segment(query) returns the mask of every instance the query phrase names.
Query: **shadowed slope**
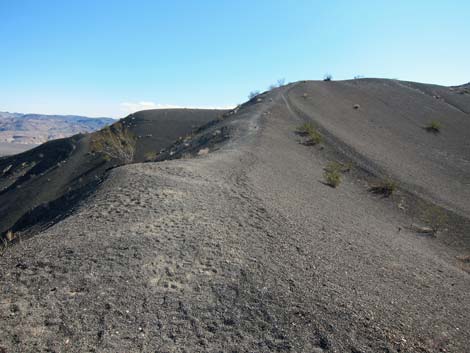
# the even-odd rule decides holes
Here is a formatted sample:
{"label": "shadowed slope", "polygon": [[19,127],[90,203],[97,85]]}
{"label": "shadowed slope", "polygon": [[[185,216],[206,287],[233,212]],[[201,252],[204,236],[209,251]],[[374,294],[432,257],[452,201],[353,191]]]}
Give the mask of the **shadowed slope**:
{"label": "shadowed slope", "polygon": [[[90,147],[90,142],[104,135],[100,132],[90,134],[73,136],[69,138],[51,141],[18,155],[0,158],[0,235],[10,229],[17,231],[36,224],[50,221],[54,218],[66,214],[68,209],[74,205],[77,200],[93,190],[96,185],[102,180],[106,171],[114,166],[129,162],[108,156]],[[135,142],[132,161],[144,161],[146,153],[157,153],[178,138],[191,133],[195,127],[221,116],[225,112],[214,110],[176,109],[172,110],[152,110],[135,113],[115,124],[121,124]]]}

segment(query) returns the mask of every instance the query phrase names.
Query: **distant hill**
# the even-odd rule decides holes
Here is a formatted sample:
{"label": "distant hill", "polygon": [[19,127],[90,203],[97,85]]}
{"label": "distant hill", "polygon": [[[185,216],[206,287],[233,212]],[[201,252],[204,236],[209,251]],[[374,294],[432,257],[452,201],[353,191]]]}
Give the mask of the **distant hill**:
{"label": "distant hill", "polygon": [[6,143],[0,142],[0,157],[5,156],[17,154],[28,150],[33,148],[37,146],[36,144],[28,144],[10,143]]}
{"label": "distant hill", "polygon": [[0,112],[0,143],[31,144],[40,144],[55,139],[67,137],[79,133],[95,131],[116,121],[110,118],[91,118],[82,116],[66,115],[67,116],[57,115],[27,114]]}

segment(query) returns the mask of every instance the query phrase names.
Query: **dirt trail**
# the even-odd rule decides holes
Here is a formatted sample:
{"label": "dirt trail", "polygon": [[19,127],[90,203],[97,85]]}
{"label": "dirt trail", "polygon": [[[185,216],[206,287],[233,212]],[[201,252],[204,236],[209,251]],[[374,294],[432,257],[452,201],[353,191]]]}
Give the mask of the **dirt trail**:
{"label": "dirt trail", "polygon": [[302,121],[288,109],[281,88],[263,97],[263,101],[248,108],[249,118],[241,127],[238,137],[216,152],[194,159],[132,165],[114,169],[96,193],[73,215],[41,234],[7,251],[0,259],[0,351],[15,352],[303,352],[467,352],[470,339],[470,276],[459,268],[454,253],[439,243],[398,228],[410,221],[392,202],[371,196],[361,181],[347,175],[338,190],[320,183],[328,157],[322,150],[302,145],[294,131]]}

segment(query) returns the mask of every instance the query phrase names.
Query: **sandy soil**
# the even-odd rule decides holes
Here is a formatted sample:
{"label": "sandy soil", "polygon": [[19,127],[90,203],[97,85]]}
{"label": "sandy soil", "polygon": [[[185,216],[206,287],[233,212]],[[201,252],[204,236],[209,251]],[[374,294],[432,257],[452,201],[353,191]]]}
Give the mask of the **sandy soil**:
{"label": "sandy soil", "polygon": [[[421,236],[406,227],[412,220],[402,202],[407,196],[407,182],[392,198],[384,199],[368,193],[368,181],[361,172],[344,173],[342,185],[334,189],[323,184],[323,168],[343,148],[342,156],[353,158],[358,153],[357,164],[369,158],[354,142],[334,145],[347,134],[338,127],[327,125],[325,116],[306,104],[318,108],[319,101],[302,102],[304,87],[300,83],[276,90],[243,107],[232,117],[221,123],[232,127],[232,138],[219,149],[192,159],[130,165],[114,169],[100,187],[74,214],[35,237],[7,249],[0,259],[0,351],[13,352],[229,352],[467,352],[470,339],[470,277],[457,258],[470,249],[464,245],[458,248],[450,245],[451,230],[435,237]],[[328,141],[324,146],[304,146],[295,130],[307,119],[319,124]],[[434,191],[431,182],[422,186],[422,197],[441,201],[457,212],[468,209],[468,203],[451,192],[445,196]],[[374,160],[363,165],[387,174],[394,161]],[[334,89],[347,89],[349,83],[335,83]],[[398,179],[405,178],[402,168],[393,174]],[[452,179],[443,172],[439,177]]]}

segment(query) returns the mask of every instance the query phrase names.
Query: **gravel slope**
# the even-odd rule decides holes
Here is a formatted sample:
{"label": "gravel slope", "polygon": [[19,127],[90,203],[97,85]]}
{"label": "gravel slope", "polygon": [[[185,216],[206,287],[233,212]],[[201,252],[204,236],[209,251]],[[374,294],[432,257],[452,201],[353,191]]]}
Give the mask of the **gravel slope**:
{"label": "gravel slope", "polygon": [[[412,221],[398,206],[402,192],[388,200],[372,196],[360,174],[345,174],[340,188],[332,189],[322,183],[323,166],[335,155],[335,148],[303,146],[294,131],[306,118],[295,98],[302,84],[295,84],[263,95],[260,103],[250,102],[227,121],[238,133],[219,150],[193,159],[130,165],[114,169],[94,195],[71,216],[35,237],[8,249],[0,259],[0,347],[7,352],[374,352],[467,352],[470,339],[470,277],[455,258],[468,248],[457,249],[436,238],[419,236],[404,227]],[[452,197],[445,201],[465,210],[468,203]],[[311,108],[307,117],[318,123],[322,122]],[[341,136],[336,131],[324,129],[325,136]]]}
{"label": "gravel slope", "polygon": [[[422,196],[444,205],[463,215],[470,215],[470,132],[470,94],[451,88],[390,80],[363,79],[343,82],[307,82],[296,85],[289,93],[288,98],[299,113],[303,113],[313,118],[317,124],[331,133],[335,140],[360,154],[368,169],[373,169],[380,174],[386,174],[400,181],[403,186]],[[434,119],[442,124],[441,132],[437,134],[427,132],[424,128]]]}

